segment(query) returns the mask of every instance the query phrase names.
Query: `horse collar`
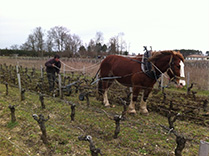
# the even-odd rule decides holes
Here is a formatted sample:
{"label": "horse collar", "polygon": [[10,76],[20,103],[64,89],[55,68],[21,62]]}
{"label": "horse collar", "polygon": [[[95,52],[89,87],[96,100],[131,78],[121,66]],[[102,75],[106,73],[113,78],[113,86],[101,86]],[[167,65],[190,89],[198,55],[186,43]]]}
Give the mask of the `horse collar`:
{"label": "horse collar", "polygon": [[148,71],[144,72],[146,75],[152,79],[156,80],[156,82],[158,78],[161,77],[161,73],[157,75],[155,70],[150,70],[152,71]]}

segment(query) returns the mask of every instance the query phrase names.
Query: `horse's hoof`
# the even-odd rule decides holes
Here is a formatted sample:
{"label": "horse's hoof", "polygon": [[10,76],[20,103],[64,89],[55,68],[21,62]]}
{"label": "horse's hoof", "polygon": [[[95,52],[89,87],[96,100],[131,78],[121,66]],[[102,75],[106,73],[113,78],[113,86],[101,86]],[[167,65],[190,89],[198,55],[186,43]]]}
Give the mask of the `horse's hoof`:
{"label": "horse's hoof", "polygon": [[129,110],[128,113],[131,114],[136,114],[136,110]]}
{"label": "horse's hoof", "polygon": [[106,104],[105,107],[110,107],[110,104]]}
{"label": "horse's hoof", "polygon": [[148,111],[142,110],[140,110],[140,114],[141,114],[145,116],[149,115]]}

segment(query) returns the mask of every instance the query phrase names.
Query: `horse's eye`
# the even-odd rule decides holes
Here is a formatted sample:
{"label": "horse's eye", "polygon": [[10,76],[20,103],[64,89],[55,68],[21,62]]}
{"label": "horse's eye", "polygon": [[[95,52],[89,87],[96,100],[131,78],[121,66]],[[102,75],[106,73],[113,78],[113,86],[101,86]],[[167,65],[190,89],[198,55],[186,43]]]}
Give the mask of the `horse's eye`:
{"label": "horse's eye", "polygon": [[180,69],[180,65],[177,65],[177,68]]}

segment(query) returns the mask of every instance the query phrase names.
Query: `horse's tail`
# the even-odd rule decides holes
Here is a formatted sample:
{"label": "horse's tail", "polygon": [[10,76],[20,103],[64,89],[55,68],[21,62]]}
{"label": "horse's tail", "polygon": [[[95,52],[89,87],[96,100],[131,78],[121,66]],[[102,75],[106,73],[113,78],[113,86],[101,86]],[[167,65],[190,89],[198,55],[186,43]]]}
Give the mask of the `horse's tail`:
{"label": "horse's tail", "polygon": [[99,73],[101,69],[101,66],[97,71],[94,77],[95,78],[93,78],[91,83],[93,83],[94,82],[96,77],[98,78]]}
{"label": "horse's tail", "polygon": [[[97,71],[94,77],[94,78],[93,78],[91,83],[95,84],[93,83],[97,82],[98,81],[98,87],[98,91],[99,95],[102,95],[103,94],[102,89],[102,82],[100,79],[99,82],[98,80],[99,78],[101,76],[99,76],[101,69],[101,65],[100,67]],[[98,78],[97,79],[95,82],[95,78]]]}
{"label": "horse's tail", "polygon": [[97,72],[97,78],[101,80],[98,81],[98,93],[99,95],[103,95],[103,91],[102,80],[100,78],[101,74],[100,76],[101,66]]}

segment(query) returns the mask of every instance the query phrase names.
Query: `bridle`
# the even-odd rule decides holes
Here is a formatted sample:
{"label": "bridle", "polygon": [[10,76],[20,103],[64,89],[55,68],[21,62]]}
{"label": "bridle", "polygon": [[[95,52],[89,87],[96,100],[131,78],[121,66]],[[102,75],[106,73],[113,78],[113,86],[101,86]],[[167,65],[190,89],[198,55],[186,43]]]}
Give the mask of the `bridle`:
{"label": "bridle", "polygon": [[[169,62],[168,66],[169,64],[169,66],[165,72],[167,73],[169,70],[173,76],[170,80],[170,81],[174,81],[176,83],[178,82],[175,80],[183,78],[181,77],[176,75],[172,68],[173,66],[173,55],[171,55]],[[152,66],[161,73],[161,74],[167,78],[168,78],[156,65],[152,62],[151,61]]]}
{"label": "bridle", "polygon": [[170,80],[171,81],[175,81],[173,82],[177,83],[176,80],[178,79],[182,79],[182,77],[181,76],[177,76],[173,70],[172,68],[174,64],[173,61],[173,55],[171,55],[169,63],[169,67],[166,71],[166,72],[170,71],[173,76]]}

